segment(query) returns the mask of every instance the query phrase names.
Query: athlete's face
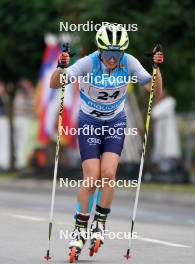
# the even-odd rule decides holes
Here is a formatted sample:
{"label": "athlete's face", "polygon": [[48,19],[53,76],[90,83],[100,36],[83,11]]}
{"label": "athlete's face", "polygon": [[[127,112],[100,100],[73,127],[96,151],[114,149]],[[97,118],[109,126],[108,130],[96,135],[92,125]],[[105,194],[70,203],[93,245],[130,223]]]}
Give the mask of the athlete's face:
{"label": "athlete's face", "polygon": [[112,57],[111,59],[107,60],[103,57],[102,56],[102,60],[105,66],[110,69],[113,69],[117,66],[118,62],[115,58]]}
{"label": "athlete's face", "polygon": [[106,67],[110,69],[114,69],[123,56],[124,53],[121,51],[117,51],[105,50],[101,50],[101,54],[102,60]]}

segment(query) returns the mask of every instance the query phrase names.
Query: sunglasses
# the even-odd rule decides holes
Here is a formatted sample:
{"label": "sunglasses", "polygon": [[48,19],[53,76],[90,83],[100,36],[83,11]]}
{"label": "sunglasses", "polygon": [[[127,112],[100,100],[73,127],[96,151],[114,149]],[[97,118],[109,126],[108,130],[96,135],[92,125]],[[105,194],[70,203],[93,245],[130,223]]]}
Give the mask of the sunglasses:
{"label": "sunglasses", "polygon": [[104,50],[102,50],[101,53],[102,57],[103,56],[105,60],[111,60],[109,59],[113,58],[117,61],[121,61],[120,60],[123,56],[124,52],[122,51],[105,50]]}

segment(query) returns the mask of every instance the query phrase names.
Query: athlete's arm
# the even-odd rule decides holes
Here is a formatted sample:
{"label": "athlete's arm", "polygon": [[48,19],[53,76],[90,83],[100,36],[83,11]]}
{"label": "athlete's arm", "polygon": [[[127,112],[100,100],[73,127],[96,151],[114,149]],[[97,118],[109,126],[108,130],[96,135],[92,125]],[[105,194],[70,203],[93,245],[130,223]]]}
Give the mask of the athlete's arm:
{"label": "athlete's arm", "polygon": [[136,77],[137,81],[141,86],[145,86],[145,85],[149,84],[152,78],[150,74],[146,71],[139,61],[133,56],[128,54],[127,57],[127,62],[129,74],[134,77]]}
{"label": "athlete's arm", "polygon": [[63,74],[63,69],[68,67],[70,61],[70,57],[69,53],[65,52],[61,52],[63,53],[60,53],[58,60],[58,64],[57,68],[53,73],[50,80],[50,88],[56,89],[60,87],[61,86],[61,82],[60,75]]}
{"label": "athlete's arm", "polygon": [[60,75],[61,73],[59,69],[56,69],[53,73],[50,80],[50,88],[55,89],[56,89],[60,88],[61,84],[60,83]]}
{"label": "athlete's arm", "polygon": [[[79,60],[71,66],[67,68],[66,67],[67,81],[70,82],[71,82],[71,77],[73,80],[79,76],[83,76],[90,72],[92,65],[91,59],[87,56]],[[60,81],[62,80],[61,75],[63,73],[63,69],[57,68],[53,73],[50,80],[50,88],[57,89],[61,87],[61,83]]]}
{"label": "athlete's arm", "polygon": [[[128,55],[128,63],[129,71],[130,71],[132,75],[137,77],[137,80],[140,85],[143,86],[146,91],[150,92],[151,86],[151,82],[152,78],[150,74],[146,71],[139,61],[134,57],[130,55]],[[155,94],[157,98],[157,100],[161,97],[162,93],[162,78],[161,73],[159,67],[157,70],[156,85]],[[156,53],[153,58],[155,63],[160,63],[159,58],[159,53]]]}
{"label": "athlete's arm", "polygon": [[[162,97],[162,90],[163,92],[162,83],[162,78],[161,73],[159,68],[157,68],[157,73],[155,85],[155,94],[157,101]],[[160,52],[156,52],[155,54],[154,52],[153,59],[153,63],[157,63],[155,64],[160,65],[163,61],[163,54]],[[147,84],[146,84],[144,88],[149,92],[150,92],[151,86],[151,82]]]}

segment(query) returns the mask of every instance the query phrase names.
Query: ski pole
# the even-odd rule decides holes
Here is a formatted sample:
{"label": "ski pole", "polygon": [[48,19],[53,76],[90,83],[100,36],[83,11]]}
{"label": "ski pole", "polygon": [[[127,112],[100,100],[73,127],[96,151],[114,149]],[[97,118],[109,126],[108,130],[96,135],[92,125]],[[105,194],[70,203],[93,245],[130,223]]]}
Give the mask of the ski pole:
{"label": "ski pole", "polygon": [[[49,228],[48,245],[48,249],[44,258],[47,260],[49,260],[51,259],[50,252],[50,245],[52,232],[53,220],[54,204],[55,200],[56,188],[57,172],[58,168],[59,152],[61,137],[61,133],[62,117],[64,101],[64,97],[66,82],[66,70],[64,67],[62,82],[61,87],[60,102],[60,106],[58,118],[58,122],[57,141],[56,146],[55,161],[54,170],[53,183],[52,190],[51,207],[50,211]],[[66,43],[63,48],[63,52],[67,52],[70,53],[70,50],[69,43]]]}
{"label": "ski pole", "polygon": [[[131,225],[131,235],[128,242],[129,242],[128,248],[126,254],[123,256],[127,259],[129,259],[131,257],[130,253],[132,241],[132,239],[134,227],[138,202],[140,190],[141,182],[143,171],[144,162],[146,149],[148,136],[149,128],[150,124],[150,120],[152,108],[156,80],[158,66],[155,62],[153,66],[152,80],[150,93],[148,107],[146,119],[145,130],[144,138],[143,143],[141,158],[139,172],[138,180],[138,184],[136,192],[135,200],[134,204],[132,220]],[[156,52],[161,51],[162,51],[162,48],[160,44],[159,43],[156,47]]]}

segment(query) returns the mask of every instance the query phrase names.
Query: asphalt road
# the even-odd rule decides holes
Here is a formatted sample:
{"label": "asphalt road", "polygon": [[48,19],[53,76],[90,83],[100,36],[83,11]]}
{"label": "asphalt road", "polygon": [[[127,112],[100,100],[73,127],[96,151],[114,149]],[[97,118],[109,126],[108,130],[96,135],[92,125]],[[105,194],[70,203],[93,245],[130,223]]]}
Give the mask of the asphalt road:
{"label": "asphalt road", "polygon": [[[166,202],[154,200],[151,193],[151,199],[140,198],[135,228],[138,238],[133,240],[132,251],[132,258],[128,261],[122,256],[125,254],[128,243],[127,239],[131,224],[130,219],[133,205],[131,197],[127,191],[117,190],[110,217],[107,225],[108,233],[105,243],[97,255],[92,258],[88,256],[88,245],[85,246],[79,260],[79,263],[121,263],[144,264],[190,264],[195,263],[195,206],[185,204]],[[50,207],[51,193],[51,183],[46,183],[47,188],[31,188],[31,182],[28,182],[28,189],[22,188],[12,188],[0,186],[0,263],[7,264],[41,264],[46,262],[43,260],[48,244],[48,220]],[[68,240],[63,236],[67,231],[71,232],[73,227],[73,217],[76,195],[75,191],[58,189],[56,198],[55,209],[55,222],[53,230],[53,237],[51,245],[51,252],[53,257],[50,263],[60,264],[64,263],[68,263]],[[119,234],[125,237],[122,239],[116,239]]]}

